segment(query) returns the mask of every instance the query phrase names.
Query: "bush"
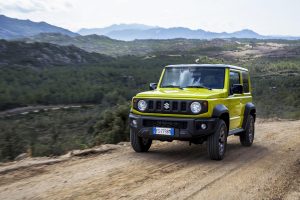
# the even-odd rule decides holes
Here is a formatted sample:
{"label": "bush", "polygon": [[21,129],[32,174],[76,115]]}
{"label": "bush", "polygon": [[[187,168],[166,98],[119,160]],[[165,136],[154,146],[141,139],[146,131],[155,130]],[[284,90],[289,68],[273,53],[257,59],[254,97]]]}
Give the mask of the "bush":
{"label": "bush", "polygon": [[122,141],[129,141],[129,130],[128,121],[129,109],[129,105],[128,103],[123,105],[118,105],[114,107],[109,108],[105,111],[103,113],[100,119],[96,124],[94,127],[95,146],[96,145],[102,144],[106,143],[115,144]]}

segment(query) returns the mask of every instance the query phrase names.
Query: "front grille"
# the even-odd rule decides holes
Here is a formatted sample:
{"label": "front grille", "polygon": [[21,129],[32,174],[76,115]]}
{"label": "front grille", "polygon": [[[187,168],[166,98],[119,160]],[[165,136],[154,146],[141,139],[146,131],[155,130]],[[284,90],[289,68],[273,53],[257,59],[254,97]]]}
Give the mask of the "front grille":
{"label": "front grille", "polygon": [[176,102],[174,101],[172,105],[172,110],[178,110],[178,102]]}
{"label": "front grille", "polygon": [[148,109],[149,107],[149,109],[153,109],[153,101],[149,101]]}
{"label": "front grille", "polygon": [[186,111],[187,109],[187,103],[185,102],[181,102],[181,109],[182,111]]}
{"label": "front grille", "polygon": [[[156,104],[155,110],[161,110],[161,101],[156,101],[155,106]],[[151,99],[149,102],[153,102]]]}
{"label": "front grille", "polygon": [[[152,99],[142,99],[146,101],[148,106],[146,110],[142,112],[149,113],[154,113],[173,114],[183,114],[196,115],[190,111],[190,104],[196,100],[170,100]],[[207,112],[208,108],[207,103],[206,101],[199,101],[202,105],[202,109],[200,113],[197,114],[199,114]],[[135,99],[133,103],[134,109],[138,110],[138,108],[137,103],[139,99]]]}
{"label": "front grille", "polygon": [[186,129],[187,127],[187,122],[181,121],[174,121],[158,120],[152,120],[144,119],[143,122],[143,126],[146,127],[162,127],[171,128]]}
{"label": "front grille", "polygon": [[158,113],[186,113],[188,109],[187,108],[187,103],[186,101],[170,100],[148,100],[148,107],[147,112]]}

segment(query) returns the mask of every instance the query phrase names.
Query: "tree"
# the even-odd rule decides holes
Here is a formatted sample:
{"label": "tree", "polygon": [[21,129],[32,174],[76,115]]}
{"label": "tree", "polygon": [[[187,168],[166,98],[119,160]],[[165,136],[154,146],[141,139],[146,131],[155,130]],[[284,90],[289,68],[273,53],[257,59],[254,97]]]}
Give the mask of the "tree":
{"label": "tree", "polygon": [[118,105],[114,107],[110,108],[103,112],[103,113],[100,119],[96,124],[94,127],[95,144],[109,143],[113,143],[114,144],[123,141],[128,141],[129,139],[128,115],[129,113],[129,107],[128,103],[123,105]]}

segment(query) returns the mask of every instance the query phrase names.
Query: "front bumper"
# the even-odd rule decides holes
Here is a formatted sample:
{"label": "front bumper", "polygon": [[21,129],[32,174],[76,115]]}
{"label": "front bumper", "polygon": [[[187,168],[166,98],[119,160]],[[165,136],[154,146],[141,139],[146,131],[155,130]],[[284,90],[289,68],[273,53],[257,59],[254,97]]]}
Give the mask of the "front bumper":
{"label": "front bumper", "polygon": [[[129,116],[131,130],[135,132],[138,136],[146,138],[171,141],[174,140],[184,140],[191,141],[191,140],[204,138],[209,135],[215,132],[216,125],[219,119],[217,118],[186,118],[164,117],[148,116],[136,115],[131,113]],[[174,136],[156,135],[153,134],[153,127],[174,128]],[[207,127],[206,129],[202,129],[200,125],[205,123]],[[135,120],[135,123],[132,122]]]}

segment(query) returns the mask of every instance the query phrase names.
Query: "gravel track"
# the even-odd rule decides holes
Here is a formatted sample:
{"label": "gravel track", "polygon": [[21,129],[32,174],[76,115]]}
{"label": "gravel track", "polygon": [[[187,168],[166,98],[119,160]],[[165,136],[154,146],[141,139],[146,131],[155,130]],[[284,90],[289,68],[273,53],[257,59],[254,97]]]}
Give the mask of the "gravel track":
{"label": "gravel track", "polygon": [[256,124],[256,132],[254,144],[251,148],[241,146],[238,137],[229,137],[226,158],[222,161],[212,161],[208,158],[205,144],[189,146],[187,142],[155,142],[148,153],[136,153],[127,145],[99,155],[91,155],[80,158],[76,157],[69,160],[51,165],[34,166],[4,173],[0,175],[0,199],[127,199],[295,199],[300,200],[300,121],[265,121],[259,120]]}

